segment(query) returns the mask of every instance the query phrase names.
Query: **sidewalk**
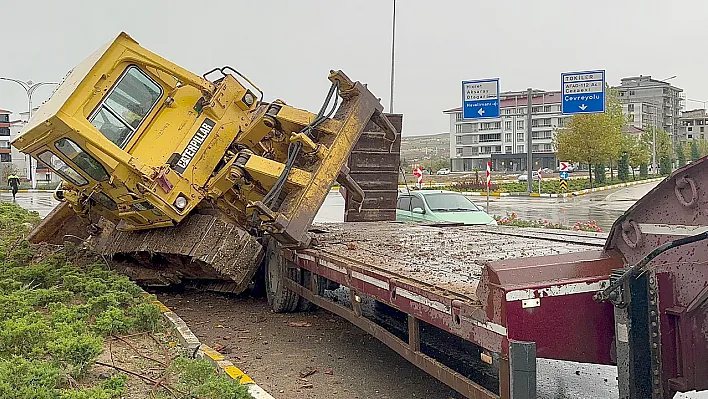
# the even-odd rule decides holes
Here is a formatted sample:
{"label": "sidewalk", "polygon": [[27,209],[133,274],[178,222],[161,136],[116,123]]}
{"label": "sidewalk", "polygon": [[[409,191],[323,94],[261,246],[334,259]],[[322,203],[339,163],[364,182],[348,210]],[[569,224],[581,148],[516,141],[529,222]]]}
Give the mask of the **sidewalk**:
{"label": "sidewalk", "polygon": [[[490,196],[503,197],[511,196],[522,197],[560,198],[573,197],[596,192],[627,187],[635,185],[660,181],[664,179],[663,177],[659,178],[654,178],[630,182],[616,184],[589,189],[585,189],[568,193],[555,194],[543,193],[511,192],[490,192]],[[470,196],[486,196],[486,192],[464,192],[463,194]]]}

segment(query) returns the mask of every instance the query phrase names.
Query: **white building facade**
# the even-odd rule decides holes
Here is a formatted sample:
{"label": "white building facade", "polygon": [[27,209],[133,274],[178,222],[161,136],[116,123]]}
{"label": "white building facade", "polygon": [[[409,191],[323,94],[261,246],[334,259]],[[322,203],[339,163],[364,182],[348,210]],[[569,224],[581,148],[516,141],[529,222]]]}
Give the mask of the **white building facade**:
{"label": "white building facade", "polygon": [[[453,172],[464,172],[477,170],[485,170],[487,161],[492,161],[492,170],[509,172],[526,170],[527,155],[526,140],[528,110],[527,109],[527,92],[509,92],[500,94],[500,118],[472,120],[463,120],[461,107],[444,111],[450,118],[450,143],[451,167]],[[532,121],[532,136],[533,168],[557,168],[557,163],[553,142],[555,129],[564,125],[568,117],[561,114],[561,95],[559,91],[534,91],[531,113]]]}

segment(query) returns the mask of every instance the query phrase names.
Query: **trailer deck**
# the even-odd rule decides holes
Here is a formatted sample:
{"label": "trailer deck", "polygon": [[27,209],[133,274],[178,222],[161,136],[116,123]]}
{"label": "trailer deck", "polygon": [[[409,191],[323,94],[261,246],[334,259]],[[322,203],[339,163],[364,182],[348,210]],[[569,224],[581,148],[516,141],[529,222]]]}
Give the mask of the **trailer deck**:
{"label": "trailer deck", "polygon": [[[546,278],[544,267],[550,267],[559,278],[540,288],[540,295],[566,295],[567,286],[586,296],[607,281],[583,280],[583,275],[571,276],[557,269],[579,263],[591,265],[604,258],[601,254],[606,238],[605,234],[543,229],[525,229],[502,226],[421,225],[395,222],[317,224],[313,229],[314,244],[311,248],[289,252],[285,256],[298,267],[311,273],[311,279],[306,285],[288,279],[287,287],[315,304],[341,316],[370,333],[416,365],[470,398],[526,398],[521,392],[527,390],[530,396],[535,390],[524,386],[536,385],[535,374],[524,369],[535,369],[536,344],[513,339],[511,334],[536,333],[538,329],[519,316],[519,324],[506,323],[506,316],[518,308],[534,307],[533,301],[541,301],[523,289],[515,290],[511,296],[503,294],[510,289],[502,284],[491,284],[490,276],[483,275],[486,266],[497,264],[499,275],[491,279],[503,279],[503,274],[537,274],[540,280]],[[479,360],[494,373],[498,374],[493,386],[464,375],[421,351],[421,325],[428,329],[435,329],[474,345]],[[408,334],[403,339],[362,315],[361,305],[364,298],[372,299],[406,315]],[[317,275],[349,288],[352,306],[346,306],[323,297],[318,287],[322,282]],[[499,291],[490,295],[488,286],[498,286]],[[525,261],[534,268],[526,270],[519,260]],[[486,279],[484,292],[479,292],[480,283]],[[546,353],[552,356],[554,348],[552,343]],[[560,302],[564,297],[543,300]],[[493,297],[494,303],[484,303]]]}
{"label": "trailer deck", "polygon": [[493,261],[573,253],[603,246],[606,238],[604,234],[542,229],[525,229],[501,226],[467,226],[423,225],[395,222],[380,222],[373,226],[369,223],[338,223],[314,225],[317,252],[323,255],[402,278],[422,287],[446,291],[462,300],[478,303],[476,288],[482,274],[482,267]]}

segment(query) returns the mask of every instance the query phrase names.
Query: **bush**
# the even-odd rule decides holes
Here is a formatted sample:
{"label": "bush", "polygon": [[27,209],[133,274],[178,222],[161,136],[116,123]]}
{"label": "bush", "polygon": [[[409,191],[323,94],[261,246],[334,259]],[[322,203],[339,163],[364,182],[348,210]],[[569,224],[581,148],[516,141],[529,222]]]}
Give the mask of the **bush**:
{"label": "bush", "polygon": [[648,176],[648,165],[646,164],[641,164],[640,167],[640,174],[639,172],[640,178],[647,178]]}
{"label": "bush", "polygon": [[606,182],[606,178],[605,165],[603,164],[595,164],[594,167],[593,176],[595,177],[594,186],[595,187],[597,187],[605,184]]}
{"label": "bush", "polygon": [[57,398],[55,388],[59,386],[62,381],[62,373],[59,365],[53,362],[36,359],[31,361],[19,356],[14,356],[4,360],[0,359],[0,398],[27,399],[53,399]]}
{"label": "bush", "polygon": [[207,399],[250,399],[251,397],[246,386],[235,380],[221,378],[212,364],[206,360],[202,359],[190,359],[181,357],[174,360],[171,365],[179,374],[179,384],[182,391],[187,392],[188,397],[197,397]]}
{"label": "bush", "polygon": [[95,319],[94,330],[100,334],[107,336],[124,333],[130,330],[134,324],[134,320],[131,318],[125,315],[124,311],[114,306],[110,306]]}
{"label": "bush", "polygon": [[671,159],[667,156],[662,156],[660,159],[660,163],[659,167],[661,175],[668,175],[670,174],[672,170]]}
{"label": "bush", "polygon": [[618,171],[617,175],[619,180],[626,181],[630,180],[629,165],[629,156],[627,153],[623,153],[621,157],[618,162]]}

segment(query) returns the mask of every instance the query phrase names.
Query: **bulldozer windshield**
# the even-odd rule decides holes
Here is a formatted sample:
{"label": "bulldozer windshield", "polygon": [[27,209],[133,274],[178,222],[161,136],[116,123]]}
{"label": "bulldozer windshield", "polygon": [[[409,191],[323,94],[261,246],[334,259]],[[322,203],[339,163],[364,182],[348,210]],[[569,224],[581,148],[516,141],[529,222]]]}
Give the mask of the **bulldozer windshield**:
{"label": "bulldozer windshield", "polygon": [[112,88],[89,118],[90,122],[107,138],[121,148],[125,148],[128,142],[133,136],[144,119],[161,98],[163,91],[162,87],[136,66],[132,65],[128,67],[121,77]]}
{"label": "bulldozer windshield", "polygon": [[56,172],[63,178],[77,186],[85,186],[89,181],[73,168],[56,155],[50,151],[44,151],[38,155],[39,160]]}

